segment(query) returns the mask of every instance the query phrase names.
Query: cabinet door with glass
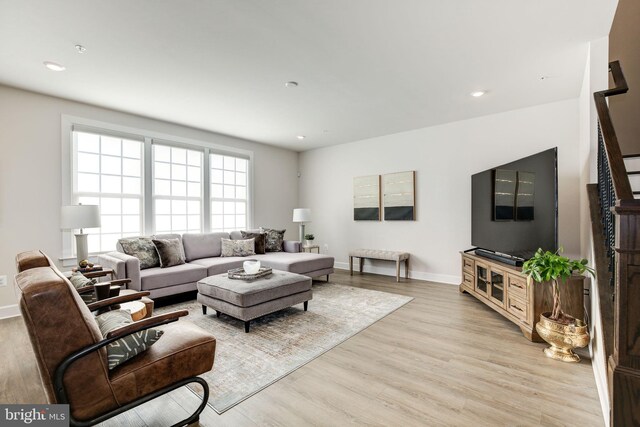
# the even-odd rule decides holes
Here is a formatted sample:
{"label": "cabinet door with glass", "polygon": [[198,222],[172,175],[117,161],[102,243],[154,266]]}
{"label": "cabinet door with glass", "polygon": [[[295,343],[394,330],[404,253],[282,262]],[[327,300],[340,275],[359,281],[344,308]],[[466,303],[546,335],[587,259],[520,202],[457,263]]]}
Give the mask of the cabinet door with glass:
{"label": "cabinet door with glass", "polygon": [[490,270],[488,265],[479,261],[476,261],[475,266],[475,289],[476,293],[480,294],[485,297],[489,296]]}
{"label": "cabinet door with glass", "polygon": [[492,267],[491,266],[489,274],[490,275],[489,286],[489,297],[492,302],[504,308],[506,299],[506,273],[499,269]]}

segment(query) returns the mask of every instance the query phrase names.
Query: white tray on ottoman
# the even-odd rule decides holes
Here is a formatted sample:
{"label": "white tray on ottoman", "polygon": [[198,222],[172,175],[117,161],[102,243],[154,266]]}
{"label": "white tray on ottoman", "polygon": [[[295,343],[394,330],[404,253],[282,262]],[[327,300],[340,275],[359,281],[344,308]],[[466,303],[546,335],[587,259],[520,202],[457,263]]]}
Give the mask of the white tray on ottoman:
{"label": "white tray on ottoman", "polygon": [[312,299],[312,279],[306,276],[273,269],[271,275],[249,281],[244,280],[230,279],[227,273],[206,277],[197,283],[198,294],[196,300],[202,304],[203,314],[206,314],[207,307],[214,309],[218,318],[221,312],[244,322],[245,332],[249,332],[250,321],[257,318],[292,306],[303,302],[305,312],[308,306],[308,301]]}

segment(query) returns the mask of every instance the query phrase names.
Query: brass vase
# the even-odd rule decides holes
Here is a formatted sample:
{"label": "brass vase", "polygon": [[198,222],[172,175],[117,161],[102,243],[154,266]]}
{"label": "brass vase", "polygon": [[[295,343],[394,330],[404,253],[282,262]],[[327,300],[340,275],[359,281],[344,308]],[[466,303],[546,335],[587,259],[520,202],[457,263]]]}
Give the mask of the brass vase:
{"label": "brass vase", "polygon": [[585,347],[589,343],[590,339],[586,325],[582,320],[575,319],[575,324],[565,325],[549,319],[551,312],[545,312],[540,315],[540,320],[536,325],[536,330],[541,337],[552,346],[543,350],[547,357],[567,362],[578,362],[580,358],[572,349]]}

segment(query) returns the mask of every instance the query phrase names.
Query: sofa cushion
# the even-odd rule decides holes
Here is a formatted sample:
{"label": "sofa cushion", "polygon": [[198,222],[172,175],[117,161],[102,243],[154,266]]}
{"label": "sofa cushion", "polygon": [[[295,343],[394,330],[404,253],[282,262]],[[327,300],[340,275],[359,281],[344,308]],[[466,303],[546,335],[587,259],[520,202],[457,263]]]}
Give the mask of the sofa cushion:
{"label": "sofa cushion", "polygon": [[182,240],[182,235],[180,234],[174,233],[170,233],[168,234],[159,234],[153,235],[152,234],[151,239],[159,239],[163,240],[170,239],[178,239],[180,242],[180,248],[182,252],[182,257],[185,258],[183,245]]}
{"label": "sofa cushion", "polygon": [[157,251],[160,261],[160,268],[166,268],[179,265],[186,263],[181,241],[175,237],[171,239],[153,239],[152,241]]}
{"label": "sofa cushion", "polygon": [[140,260],[140,268],[141,270],[160,266],[160,260],[155,246],[150,238],[142,237],[136,237],[132,238],[123,238],[118,240],[119,251],[121,247],[122,252],[128,255],[136,257]]}
{"label": "sofa cushion", "polygon": [[223,239],[220,240],[222,244],[221,257],[243,257],[255,255],[255,239],[237,240]]}
{"label": "sofa cushion", "polygon": [[195,282],[207,276],[207,269],[200,265],[188,263],[166,268],[162,268],[158,267],[144,270],[140,272],[141,280],[141,290],[150,290],[162,288],[169,286],[177,285]]}
{"label": "sofa cushion", "polygon": [[243,237],[243,233],[258,233],[258,234],[262,233],[260,229],[256,229],[250,229],[242,231],[233,231],[229,233],[231,239],[234,240],[238,240],[245,239],[245,237]]}
{"label": "sofa cushion", "polygon": [[285,229],[281,230],[272,229],[268,228],[261,228],[260,231],[266,234],[265,239],[265,252],[280,252],[284,250],[284,235],[286,231]]}
{"label": "sofa cushion", "polygon": [[[255,244],[254,246],[255,254],[265,254],[266,236],[264,233],[257,232],[241,231],[242,239],[251,239],[251,238],[255,239]],[[239,239],[233,239],[236,240],[241,240]]]}
{"label": "sofa cushion", "polygon": [[199,259],[213,257],[219,257],[221,254],[221,238],[229,239],[229,233],[223,232],[214,232],[212,233],[185,233],[182,239],[187,262]]}
{"label": "sofa cushion", "polygon": [[[248,258],[240,257],[211,257],[209,258],[205,258],[192,261],[190,264],[204,266],[207,270],[207,276],[218,274],[225,273],[229,270],[242,267],[244,261],[248,261]],[[258,259],[253,256],[249,259]]]}
{"label": "sofa cushion", "polygon": [[274,253],[267,253],[263,255],[257,255],[253,258],[261,261],[262,266],[294,273],[303,274],[314,271],[331,268],[334,266],[334,258],[326,255],[309,253],[299,253],[278,252]]}

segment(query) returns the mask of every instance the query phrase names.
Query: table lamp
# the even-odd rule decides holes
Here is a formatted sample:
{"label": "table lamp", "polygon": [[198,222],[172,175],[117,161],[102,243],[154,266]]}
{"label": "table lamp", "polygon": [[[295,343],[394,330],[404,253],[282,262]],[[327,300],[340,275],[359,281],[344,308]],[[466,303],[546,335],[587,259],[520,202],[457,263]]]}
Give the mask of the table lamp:
{"label": "table lamp", "polygon": [[76,242],[77,263],[88,258],[88,251],[87,234],[82,233],[84,228],[90,228],[101,227],[99,206],[93,205],[80,205],[62,206],[61,211],[61,229],[79,229],[81,233],[75,234]]}
{"label": "table lamp", "polygon": [[305,222],[311,222],[311,210],[307,208],[296,208],[293,212],[293,222],[300,223],[299,228],[299,240],[301,243],[304,239],[305,231]]}

